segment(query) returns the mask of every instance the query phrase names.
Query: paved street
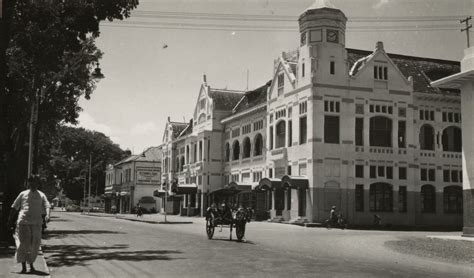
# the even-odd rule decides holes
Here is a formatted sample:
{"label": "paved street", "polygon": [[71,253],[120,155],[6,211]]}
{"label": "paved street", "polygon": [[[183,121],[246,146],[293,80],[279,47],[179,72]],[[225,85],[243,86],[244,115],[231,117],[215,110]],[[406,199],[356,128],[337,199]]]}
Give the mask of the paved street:
{"label": "paved street", "polygon": [[[271,223],[253,222],[247,226],[246,243],[241,243],[228,241],[228,229],[215,233],[215,240],[208,240],[205,234],[204,220],[200,218],[169,217],[176,224],[155,224],[131,221],[103,215],[102,217],[55,211],[45,240],[44,253],[52,277],[230,277],[420,277],[472,277],[474,270],[472,263],[450,261],[400,253],[389,248],[384,244],[404,237],[426,239],[427,232],[392,232],[380,231],[328,230],[321,228],[306,228],[297,226]],[[144,220],[159,220],[157,216],[145,215]],[[473,248],[474,242],[462,242]]]}

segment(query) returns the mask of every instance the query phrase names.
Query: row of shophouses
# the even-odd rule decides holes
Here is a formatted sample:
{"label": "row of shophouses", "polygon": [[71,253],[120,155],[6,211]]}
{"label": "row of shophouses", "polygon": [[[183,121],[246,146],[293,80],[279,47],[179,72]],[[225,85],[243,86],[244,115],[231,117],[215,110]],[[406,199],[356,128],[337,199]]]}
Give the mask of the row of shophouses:
{"label": "row of shophouses", "polygon": [[[462,226],[462,178],[460,93],[455,90],[443,90],[429,86],[431,81],[459,72],[459,62],[386,53],[382,42],[377,42],[373,51],[345,48],[346,17],[340,9],[316,4],[304,11],[299,18],[300,46],[297,50],[283,53],[273,61],[273,74],[266,83],[253,90],[243,91],[213,88],[204,75],[202,83],[195,96],[196,100],[190,122],[175,122],[168,118],[159,150],[161,173],[158,191],[160,209],[172,213],[191,215],[202,215],[211,203],[225,201],[254,208],[256,219],[295,222],[322,222],[327,218],[332,205],[352,224],[366,225],[372,223],[375,213],[383,219],[383,223],[402,226]],[[118,188],[117,198],[130,198],[127,192]],[[241,192],[226,196],[226,192]]]}

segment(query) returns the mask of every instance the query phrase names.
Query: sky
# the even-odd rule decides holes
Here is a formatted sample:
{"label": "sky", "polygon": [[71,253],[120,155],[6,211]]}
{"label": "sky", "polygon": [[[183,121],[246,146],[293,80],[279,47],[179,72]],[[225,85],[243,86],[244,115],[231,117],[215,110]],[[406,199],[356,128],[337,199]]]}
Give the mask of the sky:
{"label": "sky", "polygon": [[[90,100],[81,99],[79,104],[83,109],[79,117],[79,126],[104,133],[122,148],[138,153],[151,146],[161,145],[163,132],[168,116],[173,121],[190,121],[202,81],[203,74],[207,75],[207,82],[211,87],[243,90],[259,87],[272,78],[273,62],[283,51],[294,50],[299,47],[298,17],[304,10],[313,4],[313,0],[141,0],[138,8],[132,12],[132,16],[126,20],[101,23],[101,33],[96,45],[105,53],[99,64],[105,76],[98,84]],[[330,4],[343,11],[348,19],[346,34],[346,48],[373,50],[377,41],[383,41],[386,52],[415,56],[461,61],[466,43],[466,33],[459,30],[464,27],[458,20],[473,14],[474,0],[325,0]]]}

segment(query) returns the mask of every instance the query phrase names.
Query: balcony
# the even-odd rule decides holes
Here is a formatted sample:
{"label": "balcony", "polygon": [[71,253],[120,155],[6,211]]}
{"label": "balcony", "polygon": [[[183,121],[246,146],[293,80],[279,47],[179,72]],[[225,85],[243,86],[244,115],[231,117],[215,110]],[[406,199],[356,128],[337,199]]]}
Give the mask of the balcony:
{"label": "balcony", "polygon": [[462,159],[462,152],[453,152],[443,151],[441,157],[443,158],[458,159]]}
{"label": "balcony", "polygon": [[393,154],[394,151],[392,147],[378,147],[370,146],[369,148],[369,152],[372,153],[390,154]]}

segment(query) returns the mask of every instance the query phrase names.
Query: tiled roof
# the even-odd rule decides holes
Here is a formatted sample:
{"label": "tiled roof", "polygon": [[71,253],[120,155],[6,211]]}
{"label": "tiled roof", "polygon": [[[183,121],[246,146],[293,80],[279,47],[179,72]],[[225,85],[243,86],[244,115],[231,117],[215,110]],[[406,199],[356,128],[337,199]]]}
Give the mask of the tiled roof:
{"label": "tiled roof", "polygon": [[139,161],[160,161],[161,159],[161,147],[155,147],[157,146],[153,147],[150,147],[143,151],[142,154],[137,156],[136,160]]}
{"label": "tiled roof", "polygon": [[186,136],[192,133],[193,129],[193,123],[191,120],[186,126],[176,138],[181,138]]}
{"label": "tiled roof", "polygon": [[[430,82],[460,72],[460,62],[445,60],[417,57],[386,53],[406,78],[413,76],[413,86],[415,92],[439,94],[440,93],[460,94],[458,90],[441,90],[430,86]],[[374,52],[354,49],[347,49],[350,68],[359,60],[359,64],[353,70],[353,74],[357,73],[360,67],[364,64],[367,57]]]}
{"label": "tiled roof", "polygon": [[242,97],[243,96],[242,92],[238,91],[234,91],[218,89],[211,89],[209,92],[209,97],[213,99],[214,105],[214,110],[228,111],[232,110],[238,102]]}
{"label": "tiled roof", "polygon": [[177,138],[182,131],[187,127],[188,123],[178,122],[171,122],[169,123],[172,127],[173,133],[173,138]]}
{"label": "tiled roof", "polygon": [[119,165],[134,161],[160,161],[161,157],[161,147],[150,147],[145,150],[139,155],[132,155],[128,157],[127,157],[120,161],[114,164],[114,166],[119,166]]}
{"label": "tiled roof", "polygon": [[130,156],[125,158],[118,162],[113,165],[115,166],[119,166],[117,165],[123,164],[134,160],[139,156],[137,155],[132,155]]}
{"label": "tiled roof", "polygon": [[270,80],[264,85],[254,90],[246,92],[239,102],[238,103],[233,110],[233,114],[235,114],[245,110],[249,109],[258,105],[266,102],[267,90],[269,86],[270,88],[272,81],[273,80]]}

